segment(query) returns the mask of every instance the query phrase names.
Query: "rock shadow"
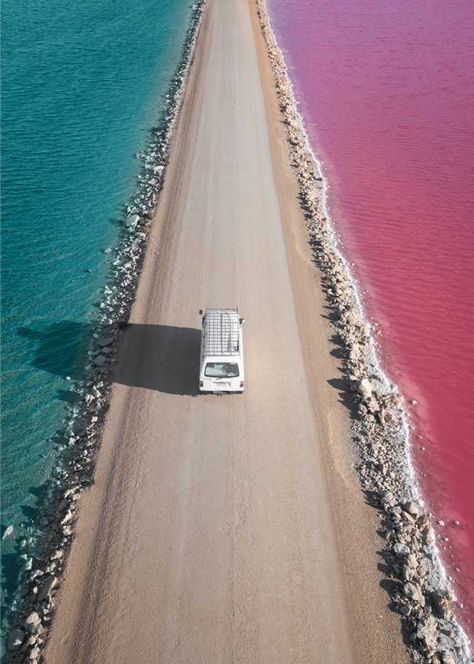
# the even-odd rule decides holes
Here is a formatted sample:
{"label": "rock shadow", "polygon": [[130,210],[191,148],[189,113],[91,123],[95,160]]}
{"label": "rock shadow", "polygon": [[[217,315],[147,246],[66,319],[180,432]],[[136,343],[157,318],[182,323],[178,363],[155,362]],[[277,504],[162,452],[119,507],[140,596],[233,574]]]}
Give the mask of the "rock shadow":
{"label": "rock shadow", "polygon": [[342,377],[330,379],[326,382],[337,391],[339,398],[339,402],[344,405],[349,412],[350,417],[354,420],[358,419],[357,409],[357,405],[349,388],[350,384],[348,379],[343,374]]}

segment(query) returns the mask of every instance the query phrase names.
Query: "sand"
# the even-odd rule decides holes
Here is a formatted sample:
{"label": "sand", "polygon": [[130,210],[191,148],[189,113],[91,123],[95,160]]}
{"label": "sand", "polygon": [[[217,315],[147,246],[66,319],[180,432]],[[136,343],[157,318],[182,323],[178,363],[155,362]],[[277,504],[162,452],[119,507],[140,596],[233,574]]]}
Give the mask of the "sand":
{"label": "sand", "polygon": [[[353,468],[349,413],[340,401],[338,360],[333,353],[318,272],[313,266],[262,38],[258,30],[253,5],[241,0],[210,0],[204,14],[194,61],[174,139],[165,186],[153,225],[130,323],[122,338],[111,403],[93,487],[81,498],[77,530],[46,655],[47,663],[213,662],[407,662],[397,616],[387,609],[388,595],[381,589],[375,514],[364,502]],[[197,395],[200,307],[237,305],[245,319],[246,390],[243,395]]]}

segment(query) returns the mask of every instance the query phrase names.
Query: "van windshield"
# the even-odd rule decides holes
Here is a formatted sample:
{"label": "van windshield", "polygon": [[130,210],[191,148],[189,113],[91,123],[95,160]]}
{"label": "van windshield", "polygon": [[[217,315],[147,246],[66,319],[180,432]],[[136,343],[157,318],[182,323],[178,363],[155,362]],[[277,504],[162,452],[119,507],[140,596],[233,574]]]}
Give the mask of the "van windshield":
{"label": "van windshield", "polygon": [[206,364],[205,373],[205,377],[222,378],[226,377],[230,378],[237,377],[239,376],[239,369],[237,363],[218,363],[210,362]]}

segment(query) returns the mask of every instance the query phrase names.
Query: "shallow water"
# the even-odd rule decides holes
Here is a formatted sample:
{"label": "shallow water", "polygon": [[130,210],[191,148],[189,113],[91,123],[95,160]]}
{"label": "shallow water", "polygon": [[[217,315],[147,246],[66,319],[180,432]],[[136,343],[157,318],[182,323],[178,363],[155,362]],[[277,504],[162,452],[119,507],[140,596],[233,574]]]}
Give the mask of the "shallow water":
{"label": "shallow water", "polygon": [[334,4],[317,0],[270,0],[269,7],[274,29],[284,51],[309,133],[329,180],[329,211],[361,289],[366,312],[379,324],[380,355],[386,369],[408,399],[419,402],[410,408],[415,462],[429,506],[446,525],[438,528],[441,552],[455,581],[462,607],[459,612],[468,631],[474,635],[474,498],[473,494],[474,460],[474,381],[474,117],[474,4],[465,0],[454,3],[426,0],[415,3],[404,1],[374,3],[367,0],[343,0]]}
{"label": "shallow water", "polygon": [[3,325],[2,366],[2,534],[7,525],[14,525],[14,537],[2,543],[2,581],[5,605],[11,605],[24,561],[19,556],[19,542],[31,532],[54,459],[53,436],[72,397],[68,378],[80,378],[99,296],[108,270],[108,256],[103,251],[117,241],[121,207],[133,192],[138,165],[134,155],[147,141],[148,131],[159,114],[163,96],[179,62],[190,15],[190,4],[183,0],[101,3],[83,0],[74,3],[31,1],[27,6],[6,0],[3,5],[3,32],[2,275]]}

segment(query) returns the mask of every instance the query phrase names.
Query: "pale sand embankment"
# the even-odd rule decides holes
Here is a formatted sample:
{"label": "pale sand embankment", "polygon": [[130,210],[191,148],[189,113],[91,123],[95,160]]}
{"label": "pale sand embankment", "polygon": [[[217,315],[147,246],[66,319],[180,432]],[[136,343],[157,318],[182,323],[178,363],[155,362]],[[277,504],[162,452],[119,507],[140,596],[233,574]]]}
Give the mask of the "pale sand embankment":
{"label": "pale sand embankment", "polygon": [[[192,662],[269,662],[406,662],[398,618],[386,608],[388,597],[379,584],[375,514],[365,504],[352,468],[348,413],[338,399],[338,361],[333,356],[319,276],[312,262],[263,42],[257,27],[253,6],[242,0],[210,0],[204,14],[193,66],[173,144],[167,178],[152,231],[129,328],[124,333],[109,413],[93,486],[81,499],[76,537],[68,563],[46,658],[47,663]],[[199,307],[238,304],[245,319],[247,390],[242,396],[196,396]]]}

